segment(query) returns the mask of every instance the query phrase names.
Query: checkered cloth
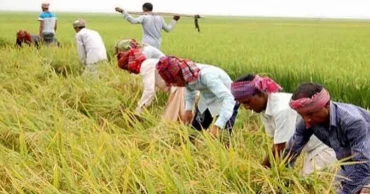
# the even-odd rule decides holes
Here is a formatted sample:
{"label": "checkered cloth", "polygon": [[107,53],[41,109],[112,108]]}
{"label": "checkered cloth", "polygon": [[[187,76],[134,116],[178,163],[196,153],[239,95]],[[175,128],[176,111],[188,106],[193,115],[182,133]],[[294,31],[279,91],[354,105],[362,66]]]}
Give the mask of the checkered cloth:
{"label": "checkered cloth", "polygon": [[199,76],[200,69],[198,68],[194,62],[187,59],[181,59],[174,56],[167,56],[160,58],[159,62],[158,62],[156,67],[160,75],[163,79],[168,85],[172,84],[176,82],[176,76],[179,74],[180,70],[184,79],[188,84],[193,82],[197,80]]}
{"label": "checkered cloth", "polygon": [[140,72],[141,65],[146,59],[146,58],[143,52],[139,49],[130,49],[129,51],[125,52],[119,52],[117,56],[118,62],[118,66],[122,69],[129,71],[130,73],[139,74]]}
{"label": "checkered cloth", "polygon": [[235,99],[238,99],[249,96],[252,96],[259,92],[265,93],[267,94],[274,93],[279,91],[283,88],[275,82],[275,81],[268,77],[261,77],[255,74],[255,78],[251,81],[243,81],[235,82],[231,84],[231,91]]}
{"label": "checkered cloth", "polygon": [[325,106],[327,105],[330,100],[330,96],[328,92],[328,91],[323,88],[319,93],[317,93],[310,98],[302,98],[295,100],[291,100],[289,106],[293,109],[300,112],[314,112],[319,110]]}

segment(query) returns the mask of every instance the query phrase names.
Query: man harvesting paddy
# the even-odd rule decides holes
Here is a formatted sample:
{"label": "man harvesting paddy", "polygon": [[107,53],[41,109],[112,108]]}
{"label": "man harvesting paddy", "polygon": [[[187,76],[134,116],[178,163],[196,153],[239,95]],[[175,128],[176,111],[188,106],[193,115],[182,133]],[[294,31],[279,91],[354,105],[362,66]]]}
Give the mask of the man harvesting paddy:
{"label": "man harvesting paddy", "polygon": [[350,162],[350,164],[343,164],[338,174],[337,180],[340,186],[337,191],[338,194],[352,194],[369,193],[370,175],[370,114],[364,109],[354,105],[331,101],[329,93],[323,86],[315,83],[302,83],[293,94],[290,101],[290,105],[303,119],[297,125],[294,135],[290,140],[283,155],[290,158],[290,164],[293,164],[312,135],[316,136],[323,142],[330,147],[334,149],[337,159],[346,162]]}
{"label": "man harvesting paddy", "polygon": [[[232,93],[236,100],[246,108],[260,114],[260,117],[265,127],[267,135],[273,139],[273,143],[271,151],[276,160],[278,159],[285,148],[288,141],[293,136],[297,121],[301,119],[295,111],[289,107],[289,101],[292,95],[289,93],[280,92],[281,88],[275,81],[268,77],[260,77],[259,75],[249,74],[236,79],[231,87]],[[335,155],[334,151],[324,144],[314,136],[312,136],[304,150],[307,154],[305,157],[302,172],[303,175],[308,175],[314,171],[323,169],[336,161]],[[268,155],[261,164],[266,167],[271,167],[271,162]]]}
{"label": "man harvesting paddy", "polygon": [[[238,112],[239,104],[234,99],[231,93],[230,88],[232,81],[227,73],[223,70],[217,67],[209,65],[196,63],[186,59],[182,59],[172,56],[167,56],[161,58],[157,65],[157,70],[166,83],[179,87],[185,87],[186,89],[185,101],[186,101],[184,121],[186,124],[190,124],[196,130],[201,131],[204,129],[209,129],[210,134],[217,137],[222,129],[229,131],[231,133]],[[193,116],[193,109],[195,102],[195,98],[199,90],[200,96],[195,112],[195,116]],[[210,129],[210,126],[215,118],[216,120],[214,124]]]}
{"label": "man harvesting paddy", "polygon": [[133,40],[122,40],[116,45],[118,65],[120,68],[125,70],[133,74],[140,74],[142,78],[144,88],[141,99],[139,101],[134,113],[138,114],[142,113],[144,109],[150,105],[155,97],[156,92],[156,88],[166,91],[170,93],[164,112],[162,116],[162,120],[167,121],[181,121],[184,114],[185,100],[184,101],[185,90],[184,88],[172,87],[168,86],[158,73],[155,66],[158,62],[160,57],[166,56],[160,51],[154,47],[148,45],[144,45],[140,44]]}
{"label": "man harvesting paddy", "polygon": [[79,56],[84,68],[84,72],[83,75],[95,75],[97,71],[99,65],[103,62],[107,60],[107,55],[105,46],[103,41],[99,33],[94,30],[88,29],[86,27],[86,21],[82,19],[79,19],[73,22],[73,27],[76,33],[75,38],[77,50]]}

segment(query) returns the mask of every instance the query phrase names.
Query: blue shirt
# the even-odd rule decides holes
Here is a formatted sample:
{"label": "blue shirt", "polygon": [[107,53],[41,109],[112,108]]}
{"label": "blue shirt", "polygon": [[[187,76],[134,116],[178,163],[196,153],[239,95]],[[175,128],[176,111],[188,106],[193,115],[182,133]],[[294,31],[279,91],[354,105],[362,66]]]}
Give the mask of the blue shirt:
{"label": "blue shirt", "polygon": [[197,81],[191,83],[186,86],[186,94],[185,98],[186,102],[186,110],[192,110],[194,105],[195,98],[198,90],[200,93],[200,98],[198,104],[198,109],[202,114],[207,108],[213,117],[218,116],[215,125],[222,129],[224,128],[227,122],[232,116],[234,107],[236,103],[233,96],[231,92],[231,85],[232,81],[228,74],[223,70],[217,67],[208,65],[200,64],[196,64],[200,69],[200,74]]}
{"label": "blue shirt", "polygon": [[48,12],[42,12],[37,20],[45,22],[44,23],[42,33],[50,33],[54,34],[55,32],[55,26],[57,18],[56,17],[54,13],[50,12],[46,11]]}
{"label": "blue shirt", "polygon": [[287,148],[284,153],[285,157],[290,152],[291,156],[293,156],[291,164],[293,164],[305,145],[313,134],[325,144],[334,149],[338,160],[352,157],[344,162],[360,162],[362,163],[347,165],[348,164],[342,165],[343,176],[351,180],[341,180],[342,188],[339,192],[341,194],[350,194],[358,192],[366,185],[370,183],[370,114],[364,109],[350,104],[331,102],[330,105],[330,126],[317,125],[307,129],[303,121],[298,123],[295,133],[289,142]]}

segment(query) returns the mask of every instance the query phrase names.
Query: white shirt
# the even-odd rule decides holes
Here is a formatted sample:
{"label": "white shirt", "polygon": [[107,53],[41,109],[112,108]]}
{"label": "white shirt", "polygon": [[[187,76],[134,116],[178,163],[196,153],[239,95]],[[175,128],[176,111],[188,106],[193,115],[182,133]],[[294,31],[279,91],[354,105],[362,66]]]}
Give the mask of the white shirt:
{"label": "white shirt", "polygon": [[[165,82],[161,77],[156,69],[156,64],[158,63],[159,59],[146,59],[142,64],[140,70],[140,75],[142,76],[144,89],[141,98],[138,103],[138,105],[135,111],[137,113],[138,113],[142,112],[143,108],[150,105],[153,100],[155,97],[156,91],[156,87],[164,91],[169,91],[169,86],[168,88]],[[171,90],[173,89],[172,87]]]}
{"label": "white shirt", "polygon": [[107,55],[105,46],[103,41],[101,37],[98,32],[89,29],[83,28],[75,35],[76,45],[77,43],[77,49],[80,59],[81,60],[83,64],[90,65],[98,62],[103,60],[107,60]]}
{"label": "white shirt", "polygon": [[[296,127],[296,123],[302,118],[297,114],[297,112],[290,108],[289,104],[292,94],[288,93],[284,93],[274,93],[269,95],[268,98],[266,109],[260,116],[263,123],[265,127],[267,135],[273,139],[274,144],[288,142],[293,135],[295,131]],[[308,152],[307,158],[315,156],[319,152],[320,152],[324,149],[328,148],[325,144],[320,141],[317,137],[313,135],[310,139],[308,143],[302,151],[303,152]]]}
{"label": "white shirt", "polygon": [[144,45],[143,50],[143,52],[146,58],[148,59],[152,58],[154,59],[158,59],[166,55],[158,49],[150,45]]}
{"label": "white shirt", "polygon": [[124,10],[123,15],[124,19],[133,24],[142,24],[143,29],[143,33],[142,42],[143,43],[153,46],[159,49],[161,45],[162,39],[161,34],[161,30],[163,30],[167,32],[170,32],[174,28],[176,24],[176,20],[172,20],[171,24],[166,24],[163,17],[158,15],[154,15],[149,13],[144,15],[142,15],[136,18],[134,18],[125,11]]}

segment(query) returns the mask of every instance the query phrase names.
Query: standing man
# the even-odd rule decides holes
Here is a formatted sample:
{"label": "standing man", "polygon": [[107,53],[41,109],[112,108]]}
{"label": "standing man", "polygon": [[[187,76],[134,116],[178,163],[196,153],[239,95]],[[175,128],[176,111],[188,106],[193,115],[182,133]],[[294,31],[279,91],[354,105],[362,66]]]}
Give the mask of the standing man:
{"label": "standing man", "polygon": [[[260,77],[259,75],[249,74],[237,79],[233,84],[232,82],[231,90],[236,100],[246,108],[260,114],[261,120],[265,127],[267,135],[273,139],[273,143],[271,151],[275,159],[279,158],[286,146],[286,144],[293,135],[296,127],[297,120],[301,119],[296,112],[290,108],[289,103],[292,94],[288,93],[280,92],[281,87],[273,80],[268,77]],[[321,170],[336,162],[335,153],[332,149],[327,146],[314,136],[312,136],[305,147],[304,152],[308,154],[305,157],[302,172],[304,176],[308,175],[316,170]],[[264,167],[271,167],[271,163],[268,156],[266,156],[262,164]]]}
{"label": "standing man", "polygon": [[82,63],[85,68],[84,74],[95,74],[97,70],[98,63],[107,60],[107,55],[105,46],[101,37],[99,33],[95,31],[90,29],[86,29],[86,23],[84,19],[79,19],[73,22],[73,27],[76,32],[75,39],[77,47],[78,54]]}
{"label": "standing man", "polygon": [[[201,131],[204,129],[209,129],[210,134],[217,137],[221,131],[219,130],[226,130],[231,133],[233,128],[238,111],[239,105],[234,99],[230,89],[232,81],[228,74],[223,70],[215,66],[195,63],[192,61],[186,59],[182,59],[172,56],[167,56],[161,58],[156,67],[159,74],[168,85],[186,88],[185,97],[185,111],[184,120],[185,124],[191,124],[196,130]],[[193,115],[193,109],[195,104],[195,100],[198,90],[200,94],[200,96],[196,110],[194,117]],[[214,119],[216,119],[214,125],[210,128],[211,125]]]}
{"label": "standing man", "polygon": [[316,136],[323,142],[334,149],[337,159],[349,163],[341,166],[341,170],[338,174],[345,178],[337,177],[341,187],[337,191],[338,194],[359,194],[370,193],[368,186],[370,182],[370,115],[368,111],[355,105],[335,102],[330,100],[330,96],[328,92],[323,86],[313,83],[304,83],[299,86],[294,93],[290,101],[290,105],[298,114],[302,116],[303,120],[299,122],[293,136],[290,140],[283,155],[290,158],[290,164],[294,164],[296,159],[312,135]]}
{"label": "standing man", "polygon": [[164,32],[169,32],[174,29],[175,26],[177,22],[180,18],[180,16],[176,15],[174,16],[172,21],[169,25],[165,23],[165,21],[163,17],[155,14],[152,12],[154,6],[150,3],[144,3],[142,7],[144,14],[136,18],[132,17],[127,11],[122,9],[122,8],[117,7],[114,9],[118,12],[123,14],[123,18],[125,19],[132,24],[142,24],[143,30],[143,32],[142,43],[150,45],[157,48],[158,49],[160,49],[162,40],[161,31],[162,30],[166,31]]}
{"label": "standing man", "polygon": [[57,19],[55,14],[49,11],[49,8],[50,4],[48,3],[42,3],[42,5],[41,7],[43,12],[40,15],[38,19],[40,21],[39,34],[39,35],[44,42],[44,43],[48,45],[54,43],[55,39],[55,33],[57,29]]}

